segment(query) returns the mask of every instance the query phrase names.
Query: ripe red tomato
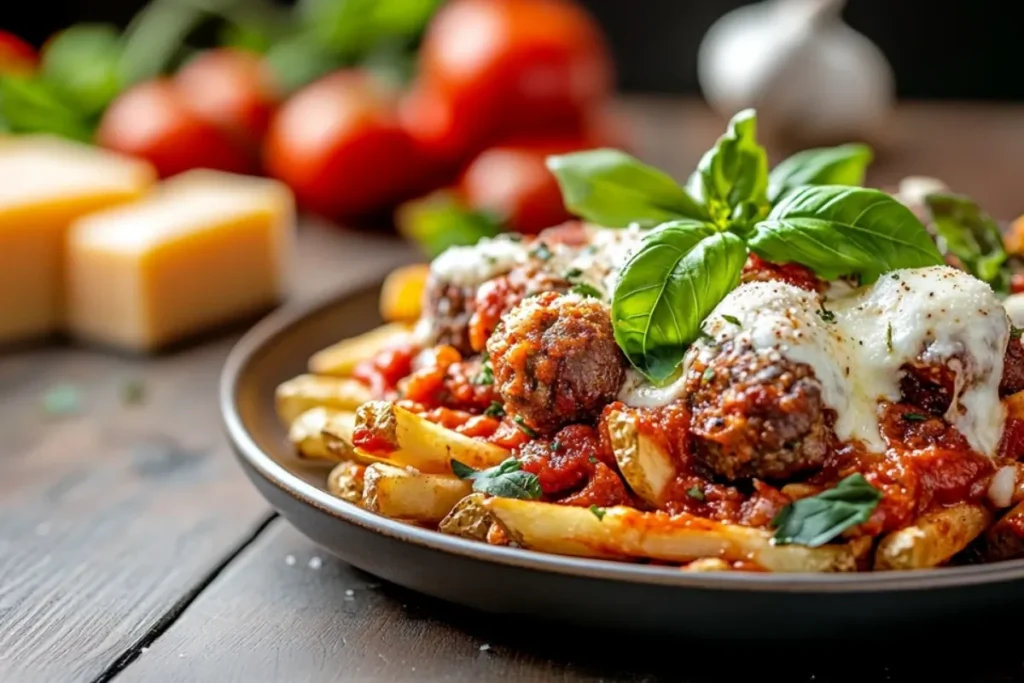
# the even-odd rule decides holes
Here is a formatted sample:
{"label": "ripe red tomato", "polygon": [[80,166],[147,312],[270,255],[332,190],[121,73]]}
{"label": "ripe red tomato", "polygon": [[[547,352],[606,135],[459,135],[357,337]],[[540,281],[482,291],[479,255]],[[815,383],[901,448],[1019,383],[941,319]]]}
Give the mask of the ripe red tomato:
{"label": "ripe red tomato", "polygon": [[548,156],[595,147],[581,140],[539,139],[509,143],[489,148],[476,157],[464,171],[457,186],[457,193],[468,208],[491,212],[502,219],[505,230],[527,234],[534,234],[572,218],[564,206],[560,189],[554,176],[547,168],[545,161]]}
{"label": "ripe red tomato", "polygon": [[245,51],[225,48],[205,51],[184,66],[174,77],[175,85],[190,107],[201,116],[248,145],[259,145],[279,97],[269,70],[259,56]]}
{"label": "ripe red tomato", "polygon": [[28,74],[35,70],[38,63],[38,56],[36,50],[29,44],[17,36],[6,31],[0,30],[0,73],[15,74]]}
{"label": "ripe red tomato", "polygon": [[96,139],[101,146],[147,160],[153,164],[162,178],[191,169],[205,168],[237,173],[252,172],[252,160],[249,154],[216,125],[203,118],[188,106],[172,82],[166,79],[155,79],[134,86],[120,95],[105,111],[99,126]]}
{"label": "ripe red tomato", "polygon": [[[466,128],[470,142],[527,132],[545,133],[578,129],[588,109],[605,101],[613,88],[614,73],[611,57],[601,31],[591,16],[575,0],[452,0],[439,11],[429,26],[420,52],[421,87],[447,103],[447,109],[457,121],[451,125]],[[462,149],[463,154],[472,154],[475,149]]]}
{"label": "ripe red tomato", "polygon": [[288,184],[295,193],[301,206],[331,218],[362,217],[384,211],[419,190],[425,175],[425,168],[416,144],[398,122],[395,95],[367,73],[357,70],[346,70],[333,73],[305,87],[283,104],[272,120],[265,140],[264,161],[270,174]]}

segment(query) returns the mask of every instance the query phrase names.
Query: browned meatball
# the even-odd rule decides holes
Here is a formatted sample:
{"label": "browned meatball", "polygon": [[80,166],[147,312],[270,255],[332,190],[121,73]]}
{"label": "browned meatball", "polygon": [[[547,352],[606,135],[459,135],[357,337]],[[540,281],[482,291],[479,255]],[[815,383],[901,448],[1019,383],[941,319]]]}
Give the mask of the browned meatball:
{"label": "browned meatball", "polygon": [[427,283],[425,298],[425,315],[432,325],[430,341],[434,344],[441,344],[453,346],[464,356],[472,355],[473,351],[469,335],[469,323],[474,311],[476,290],[451,284],[432,278]]}
{"label": "browned meatball", "polygon": [[921,362],[914,364],[904,364],[901,368],[904,374],[900,379],[901,402],[914,406],[928,413],[940,417],[947,413],[956,390],[957,372],[946,365],[929,364]]}
{"label": "browned meatball", "polygon": [[1001,396],[1006,396],[1017,392],[1024,391],[1024,346],[1021,337],[1010,338],[1004,358],[1004,367],[999,390]]}
{"label": "browned meatball", "polygon": [[549,292],[524,300],[504,317],[487,344],[496,385],[509,413],[540,435],[551,435],[564,425],[593,422],[598,417],[603,407],[616,398],[624,377],[626,361],[615,341],[608,308],[596,299]]}
{"label": "browned meatball", "polygon": [[829,416],[821,398],[821,387],[810,366],[789,361],[774,354],[757,353],[749,347],[724,342],[706,365],[696,358],[689,367],[686,383],[692,417],[691,448],[695,458],[716,474],[729,480],[754,478],[781,479],[820,468],[826,459],[831,429]]}

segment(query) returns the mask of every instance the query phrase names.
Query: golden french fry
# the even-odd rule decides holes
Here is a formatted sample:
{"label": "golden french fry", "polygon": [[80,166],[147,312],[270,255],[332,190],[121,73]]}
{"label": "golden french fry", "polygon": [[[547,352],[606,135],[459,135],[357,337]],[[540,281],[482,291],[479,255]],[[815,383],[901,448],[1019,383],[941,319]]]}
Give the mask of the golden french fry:
{"label": "golden french fry", "polygon": [[355,413],[350,411],[329,411],[321,426],[321,434],[325,449],[331,453],[336,459],[354,459],[356,449],[353,444],[353,435],[356,419]]}
{"label": "golden french fry", "polygon": [[486,497],[483,493],[472,493],[457,503],[449,513],[439,524],[438,529],[443,533],[481,541],[485,541],[493,521],[483,504]]}
{"label": "golden french fry", "polygon": [[923,515],[913,525],[890,533],[880,540],[875,556],[875,570],[909,570],[935,567],[946,562],[954,555],[962,550],[985,530],[991,520],[991,514],[981,505],[964,503]]}
{"label": "golden french fry", "polygon": [[1004,245],[1007,253],[1019,256],[1024,254],[1024,216],[1021,216],[1011,223],[1008,231],[1004,234]]}
{"label": "golden french fry", "polygon": [[606,422],[613,452],[622,475],[632,490],[648,504],[657,507],[661,502],[666,488],[676,476],[676,467],[671,457],[660,444],[639,431],[639,422],[635,414],[622,410],[609,411]]}
{"label": "golden french fry", "polygon": [[731,564],[719,558],[701,558],[686,565],[683,570],[689,572],[709,572],[732,571],[733,568]]}
{"label": "golden french fry", "polygon": [[446,517],[457,503],[471,492],[471,483],[451,476],[421,473],[411,469],[379,463],[375,463],[366,467],[364,474],[363,505],[369,510],[394,519],[436,524]]}
{"label": "golden french fry", "polygon": [[314,354],[309,360],[308,365],[309,373],[346,377],[351,375],[357,365],[364,360],[372,357],[392,344],[400,343],[408,339],[412,329],[409,324],[396,322],[384,325],[358,336],[343,340]]}
{"label": "golden french fry", "polygon": [[327,483],[328,492],[348,502],[356,504],[361,503],[364,487],[364,476],[365,466],[351,461],[346,461],[340,463],[332,469],[328,476]]}
{"label": "golden french fry", "polygon": [[987,561],[1000,561],[1024,557],[1024,503],[1019,503],[985,531],[984,537],[984,556]]}
{"label": "golden french fry", "polygon": [[770,533],[762,530],[720,523],[688,515],[671,515],[661,512],[643,512],[623,505],[596,511],[586,508],[504,498],[488,498],[483,504],[514,542],[523,547],[549,553],[602,558],[645,558],[681,563],[712,557],[728,561],[750,561],[771,572],[837,572],[856,571],[859,557],[866,551],[867,545],[861,541],[812,548],[798,545],[773,545]]}
{"label": "golden french fry", "polygon": [[337,417],[351,416],[354,422],[354,413],[342,413],[320,406],[303,412],[293,421],[289,430],[288,438],[300,456],[313,459],[338,461],[348,459],[330,451],[323,434],[323,429],[331,420]]}
{"label": "golden french fry", "polygon": [[299,415],[315,407],[325,407],[340,411],[353,411],[367,401],[373,398],[369,389],[362,383],[354,379],[304,374],[291,379],[278,386],[275,395],[276,412],[284,425],[291,425]]}
{"label": "golden french fry", "polygon": [[498,464],[510,456],[507,450],[479,439],[468,437],[434,423],[388,401],[370,401],[361,406],[356,413],[356,424],[371,431],[377,439],[388,446],[387,459],[399,464],[407,465],[427,473],[451,474],[450,459],[455,459],[475,469],[485,469]]}
{"label": "golden french fry", "polygon": [[421,316],[424,293],[430,270],[429,264],[414,264],[395,269],[386,278],[382,286],[379,305],[382,318],[390,322],[414,322]]}

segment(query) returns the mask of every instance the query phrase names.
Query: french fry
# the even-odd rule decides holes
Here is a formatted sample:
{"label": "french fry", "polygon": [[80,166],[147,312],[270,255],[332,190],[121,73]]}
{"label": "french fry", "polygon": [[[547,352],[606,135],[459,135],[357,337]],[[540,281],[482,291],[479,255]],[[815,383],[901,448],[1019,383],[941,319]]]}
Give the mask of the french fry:
{"label": "french fry", "polygon": [[429,264],[414,264],[398,268],[390,272],[383,283],[379,303],[380,312],[383,319],[390,322],[415,322],[421,315],[423,298],[430,269]]}
{"label": "french fry", "polygon": [[1024,557],[1024,503],[1019,503],[985,531],[983,547],[984,556],[987,561],[1000,561]]}
{"label": "french fry", "polygon": [[483,504],[486,497],[483,493],[472,493],[459,501],[439,524],[438,529],[443,533],[481,541],[486,541],[489,529],[493,523],[491,516]]}
{"label": "french fry", "polygon": [[990,513],[981,505],[963,503],[923,515],[911,526],[889,533],[879,543],[875,556],[875,570],[909,570],[935,567],[944,563],[967,546],[970,542],[983,533],[991,519]]}
{"label": "french fry", "polygon": [[362,499],[364,487],[364,478],[365,466],[350,461],[340,463],[332,469],[328,476],[327,487],[330,493],[353,504],[359,504]]}
{"label": "french fry", "polygon": [[772,545],[770,533],[762,530],[720,523],[688,515],[673,516],[660,512],[643,512],[624,506],[606,508],[600,515],[586,508],[504,498],[488,498],[484,505],[513,541],[522,547],[550,553],[600,558],[645,558],[681,563],[716,557],[726,561],[751,561],[772,572],[833,572],[856,571],[859,558],[868,548],[862,541],[813,548],[797,545]]}
{"label": "french fry", "polygon": [[301,457],[320,460],[340,461],[348,458],[331,451],[326,442],[323,432],[324,428],[332,419],[350,417],[354,421],[354,413],[341,413],[325,407],[321,406],[303,412],[293,421],[289,430],[288,438]]}
{"label": "french fry", "polygon": [[657,507],[662,500],[666,488],[676,476],[676,467],[671,457],[659,443],[640,432],[636,414],[621,410],[609,411],[606,422],[612,449],[621,473],[629,486],[638,496],[650,505]]}
{"label": "french fry", "polygon": [[350,411],[327,411],[327,417],[320,426],[322,439],[326,450],[339,460],[353,459],[356,454],[356,449],[353,443],[353,435],[356,419],[355,413]]}
{"label": "french fry", "polygon": [[410,469],[379,463],[366,466],[364,474],[363,505],[366,509],[391,518],[424,523],[436,524],[445,518],[460,500],[471,492],[472,483],[450,476],[420,473]]}
{"label": "french fry", "polygon": [[732,571],[733,569],[731,564],[719,558],[703,558],[694,561],[686,565],[683,570],[689,572],[709,572]]}
{"label": "french fry", "polygon": [[509,452],[505,449],[478,439],[468,437],[434,423],[388,401],[370,401],[361,406],[356,413],[356,426],[369,430],[382,444],[388,445],[387,458],[399,464],[407,465],[426,473],[451,474],[450,459],[455,459],[475,469],[484,469],[498,464],[509,457]]}
{"label": "french fry", "polygon": [[308,361],[309,373],[345,377],[350,376],[358,364],[364,360],[372,357],[389,346],[408,339],[412,328],[407,323],[388,323],[361,335],[343,340],[315,353]]}
{"label": "french fry", "polygon": [[275,395],[275,406],[279,419],[286,425],[291,425],[299,415],[315,407],[324,407],[342,411],[353,411],[367,401],[373,398],[369,389],[362,383],[354,379],[304,374],[284,382],[278,386]]}

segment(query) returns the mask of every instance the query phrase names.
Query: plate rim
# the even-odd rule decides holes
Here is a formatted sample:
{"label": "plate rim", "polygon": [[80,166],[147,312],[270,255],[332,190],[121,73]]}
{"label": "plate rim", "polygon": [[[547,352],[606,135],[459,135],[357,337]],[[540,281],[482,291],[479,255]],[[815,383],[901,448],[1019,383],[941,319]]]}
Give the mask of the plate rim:
{"label": "plate rim", "polygon": [[218,400],[222,425],[238,461],[285,494],[338,520],[397,540],[471,560],[583,578],[704,590],[813,593],[871,593],[971,587],[1024,579],[1024,559],[981,565],[908,571],[841,573],[772,573],[748,572],[686,573],[674,567],[628,563],[621,561],[573,557],[487,544],[396,521],[357,507],[296,476],[260,447],[244,425],[235,397],[245,372],[282,337],[288,335],[295,326],[353,298],[379,290],[383,277],[357,282],[309,302],[288,303],[263,318],[241,337],[231,350],[221,371]]}

